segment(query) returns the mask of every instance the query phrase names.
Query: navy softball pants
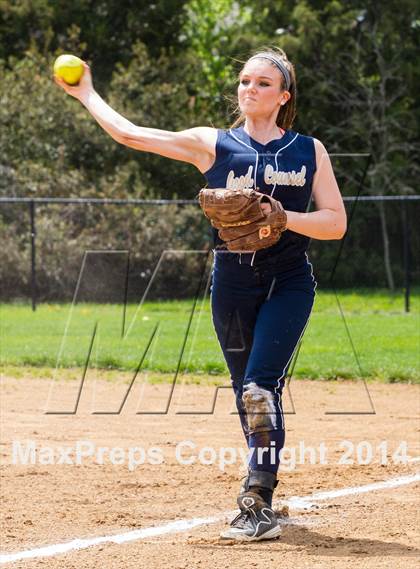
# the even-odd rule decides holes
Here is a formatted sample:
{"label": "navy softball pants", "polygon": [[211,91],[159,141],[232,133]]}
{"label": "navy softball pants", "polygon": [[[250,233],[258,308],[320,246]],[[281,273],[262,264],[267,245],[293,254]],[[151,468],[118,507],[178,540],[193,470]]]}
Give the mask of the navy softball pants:
{"label": "navy softball pants", "polygon": [[213,324],[229,370],[238,412],[250,452],[249,469],[277,473],[280,459],[279,455],[285,440],[284,418],[281,398],[287,372],[295,350],[306,328],[314,302],[316,283],[312,273],[312,267],[306,256],[285,267],[273,259],[261,266],[239,263],[240,255],[216,250],[212,275],[211,298]]}

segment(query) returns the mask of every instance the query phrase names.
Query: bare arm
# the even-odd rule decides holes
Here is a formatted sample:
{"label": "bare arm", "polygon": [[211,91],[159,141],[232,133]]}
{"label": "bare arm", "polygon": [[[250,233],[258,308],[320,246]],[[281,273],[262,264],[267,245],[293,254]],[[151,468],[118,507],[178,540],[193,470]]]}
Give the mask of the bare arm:
{"label": "bare arm", "polygon": [[317,170],[314,177],[313,184],[313,196],[317,211],[306,213],[295,212],[286,210],[287,216],[287,228],[293,231],[315,239],[326,240],[340,239],[344,236],[347,226],[347,220],[346,213],[341,195],[336,181],[329,156],[325,148],[321,142],[315,139],[315,143]]}
{"label": "bare arm", "polygon": [[209,127],[198,127],[178,132],[174,132],[137,126],[118,113],[105,102],[94,89],[89,66],[84,63],[84,75],[77,86],[70,86],[57,77],[54,77],[55,82],[59,85],[69,94],[76,98],[81,102],[100,125],[113,139],[122,144],[135,149],[155,153],[170,158],[190,163],[197,167],[202,172],[208,170],[214,162],[217,130]]}

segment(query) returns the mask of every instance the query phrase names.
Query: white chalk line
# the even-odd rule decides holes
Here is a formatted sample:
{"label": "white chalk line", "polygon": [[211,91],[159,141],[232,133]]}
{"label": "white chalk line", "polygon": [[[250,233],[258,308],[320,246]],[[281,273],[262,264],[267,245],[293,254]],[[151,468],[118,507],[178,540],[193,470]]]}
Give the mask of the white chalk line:
{"label": "white chalk line", "polygon": [[358,486],[329,491],[315,493],[311,496],[305,497],[304,498],[294,497],[288,500],[294,500],[295,504],[295,508],[307,509],[316,506],[316,502],[319,501],[337,498],[374,491],[384,489],[394,488],[402,485],[411,484],[420,481],[420,473],[389,479],[385,481]]}
{"label": "white chalk line", "polygon": [[[8,554],[0,554],[0,564],[29,559],[52,556],[72,551],[79,550],[106,543],[114,543],[119,544],[171,533],[178,533],[204,525],[208,525],[222,521],[232,513],[227,512],[223,514],[213,517],[175,521],[159,526],[125,532],[120,534],[84,539],[76,539],[69,542]],[[420,481],[420,473],[412,475],[398,477],[379,482],[365,485],[315,493],[305,497],[296,496],[284,501],[275,502],[274,506],[287,504],[291,509],[302,509],[307,510],[317,506],[316,502],[336,498],[406,485]]]}

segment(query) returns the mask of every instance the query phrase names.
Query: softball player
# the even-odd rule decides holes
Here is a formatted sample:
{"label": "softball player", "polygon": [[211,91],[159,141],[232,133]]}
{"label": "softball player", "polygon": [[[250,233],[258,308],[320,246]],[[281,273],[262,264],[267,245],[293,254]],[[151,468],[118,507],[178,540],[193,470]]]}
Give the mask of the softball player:
{"label": "softball player", "polygon": [[[210,188],[254,189],[270,195],[281,202],[287,214],[287,228],[276,245],[255,252],[233,253],[225,250],[216,230],[211,295],[212,317],[217,336],[229,369],[242,429],[250,451],[249,472],[243,483],[237,500],[240,511],[222,537],[245,541],[275,538],[281,533],[272,505],[272,495],[276,486],[280,452],[284,444],[285,435],[281,396],[289,364],[308,323],[314,300],[316,284],[306,252],[310,239],[341,239],[346,230],[346,214],[328,154],[320,141],[291,130],[296,111],[296,81],[293,67],[283,50],[267,50],[253,55],[242,68],[238,90],[240,116],[231,129],[227,130],[200,127],[178,132],[172,132],[136,126],[109,107],[94,90],[89,67],[85,64],[85,72],[78,86],[70,87],[55,76],[55,81],[68,93],[80,100],[97,121],[117,142],[142,151],[147,151],[193,164],[203,173]],[[311,196],[315,204],[315,211],[308,213]]]}

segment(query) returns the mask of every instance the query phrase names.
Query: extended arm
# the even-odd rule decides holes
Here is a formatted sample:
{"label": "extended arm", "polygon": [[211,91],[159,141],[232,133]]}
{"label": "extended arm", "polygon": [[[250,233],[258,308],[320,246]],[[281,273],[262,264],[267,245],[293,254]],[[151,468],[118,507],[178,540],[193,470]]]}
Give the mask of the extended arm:
{"label": "extended arm", "polygon": [[152,152],[170,158],[190,163],[197,167],[201,172],[205,172],[214,162],[217,130],[209,127],[198,127],[178,132],[174,132],[137,126],[118,113],[105,102],[94,89],[89,66],[84,64],[84,74],[78,86],[70,86],[57,77],[54,77],[55,82],[63,88],[66,92],[79,100],[107,133],[116,141],[127,146],[138,150]]}
{"label": "extended arm", "polygon": [[347,220],[346,213],[341,195],[336,181],[329,156],[321,141],[315,140],[317,170],[314,177],[313,184],[313,196],[315,203],[316,211],[307,213],[300,213],[286,210],[287,218],[287,228],[293,231],[316,239],[325,240],[341,239],[345,234],[347,226]]}

